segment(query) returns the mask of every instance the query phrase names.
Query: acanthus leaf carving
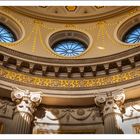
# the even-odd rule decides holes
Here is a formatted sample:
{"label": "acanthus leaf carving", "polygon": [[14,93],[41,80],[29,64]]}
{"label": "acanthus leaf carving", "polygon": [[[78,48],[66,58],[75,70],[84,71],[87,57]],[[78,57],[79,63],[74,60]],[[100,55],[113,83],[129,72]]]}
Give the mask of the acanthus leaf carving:
{"label": "acanthus leaf carving", "polygon": [[125,100],[125,95],[123,90],[121,89],[122,90],[110,91],[105,94],[101,95],[101,94],[96,96],[95,99],[95,104],[101,108],[101,113],[103,113],[103,116],[107,116],[105,115],[112,113],[116,113],[121,114],[123,112],[124,114],[124,109],[123,104]]}
{"label": "acanthus leaf carving", "polygon": [[32,113],[34,113],[35,109],[35,107],[39,105],[41,102],[42,98],[41,94],[43,93],[39,91],[40,92],[31,92],[28,90],[23,90],[19,88],[15,87],[14,87],[12,92],[11,94],[12,102],[13,100],[16,104],[16,110],[14,111],[18,112],[22,112],[29,113],[32,117]]}

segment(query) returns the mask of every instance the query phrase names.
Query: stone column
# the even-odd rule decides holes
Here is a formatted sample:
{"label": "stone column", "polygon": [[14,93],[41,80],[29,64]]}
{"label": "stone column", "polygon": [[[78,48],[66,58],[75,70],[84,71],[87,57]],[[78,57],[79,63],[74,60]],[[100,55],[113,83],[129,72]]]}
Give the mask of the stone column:
{"label": "stone column", "polygon": [[33,118],[33,114],[35,110],[35,106],[36,108],[41,102],[41,92],[31,92],[28,90],[22,90],[18,88],[13,88],[13,90],[11,94],[12,102],[13,100],[16,104],[16,107],[13,118],[13,133],[16,134],[27,134],[31,133],[31,125]]}
{"label": "stone column", "polygon": [[100,107],[101,113],[103,114],[104,128],[104,133],[109,134],[123,134],[123,132],[121,128],[122,120],[122,114],[124,110],[123,104],[125,100],[125,95],[123,91],[121,90],[117,91],[113,92],[115,93],[111,92],[110,92],[105,95],[99,95],[95,97],[95,101],[96,105]]}

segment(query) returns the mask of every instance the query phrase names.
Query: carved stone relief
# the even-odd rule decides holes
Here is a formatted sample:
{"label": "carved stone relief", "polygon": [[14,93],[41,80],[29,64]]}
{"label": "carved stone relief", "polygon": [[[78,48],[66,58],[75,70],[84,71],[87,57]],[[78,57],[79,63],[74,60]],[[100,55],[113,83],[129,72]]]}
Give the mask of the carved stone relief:
{"label": "carved stone relief", "polygon": [[138,117],[136,118],[140,118],[140,101],[136,101],[134,102],[135,101],[128,103],[125,104],[126,111],[124,115],[123,114],[123,119],[126,120],[132,119]]}
{"label": "carved stone relief", "polygon": [[102,119],[98,110],[97,107],[80,107],[82,108],[77,107],[69,108],[71,107],[61,108],[63,107],[58,108],[42,107],[44,106],[38,108],[38,109],[35,113],[35,119],[34,123],[35,125],[33,129],[33,133],[73,133],[95,133],[95,132],[97,128],[95,127],[102,125]]}
{"label": "carved stone relief", "polygon": [[14,103],[13,103],[9,101],[4,99],[0,99],[0,117],[3,117],[12,119],[13,114],[15,106]]}
{"label": "carved stone relief", "polygon": [[35,117],[36,121],[40,121],[47,120],[46,123],[50,123],[50,122],[54,123],[57,120],[63,123],[65,123],[69,124],[73,122],[77,123],[81,123],[82,120],[82,122],[85,121],[86,123],[87,119],[89,122],[89,120],[93,122],[94,122],[94,121],[98,115],[99,118],[99,113],[97,109],[94,107],[91,107],[87,108],[45,108],[44,111],[44,116],[38,116],[38,110],[35,115],[36,115]]}

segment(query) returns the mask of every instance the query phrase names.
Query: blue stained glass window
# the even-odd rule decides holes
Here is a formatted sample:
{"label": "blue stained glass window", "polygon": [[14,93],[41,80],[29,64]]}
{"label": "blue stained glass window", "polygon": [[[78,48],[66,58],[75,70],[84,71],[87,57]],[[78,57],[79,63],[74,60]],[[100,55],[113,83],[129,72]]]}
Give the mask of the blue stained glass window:
{"label": "blue stained glass window", "polygon": [[137,25],[130,29],[125,35],[123,39],[124,42],[126,43],[130,43],[131,44],[140,42],[140,24],[138,25]]}
{"label": "blue stained glass window", "polygon": [[4,42],[9,43],[16,41],[16,38],[13,32],[6,26],[2,24],[0,24],[0,42]]}
{"label": "blue stained glass window", "polygon": [[72,40],[63,40],[58,42],[54,45],[53,46],[53,50],[58,54],[63,56],[70,57],[77,56],[84,52],[86,49],[87,48],[85,44],[77,40],[76,40],[70,39]]}

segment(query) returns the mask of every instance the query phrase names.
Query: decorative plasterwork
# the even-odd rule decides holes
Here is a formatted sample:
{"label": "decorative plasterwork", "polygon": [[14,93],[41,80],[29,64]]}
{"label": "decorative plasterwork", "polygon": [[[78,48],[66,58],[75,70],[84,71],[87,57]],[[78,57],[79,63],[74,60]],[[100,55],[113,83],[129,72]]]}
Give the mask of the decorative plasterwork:
{"label": "decorative plasterwork", "polygon": [[[31,18],[27,16],[25,16],[17,12],[12,9],[6,7],[2,7],[1,6],[0,11],[4,12],[9,15],[15,19],[23,25],[25,34],[24,38],[14,43],[0,43],[0,45],[10,48],[14,50],[22,52],[26,54],[42,57],[52,59],[50,58],[57,59],[69,59],[89,59],[96,58],[104,56],[106,56],[121,52],[137,46],[139,46],[135,44],[127,45],[119,41],[114,38],[114,31],[116,27],[122,20],[123,19],[130,18],[136,14],[140,13],[139,6],[138,8],[134,7],[131,7],[132,9],[116,16],[113,16],[109,18],[100,20],[100,21],[83,24],[84,23],[76,24],[68,23],[62,24],[54,22],[49,22],[42,20],[36,19],[36,16],[35,18]],[[79,56],[76,56],[71,58],[67,58],[54,54],[49,44],[49,37],[54,33],[59,31],[63,31],[64,30],[71,30],[78,31],[82,32],[86,34],[90,37],[90,42],[88,47],[89,49],[84,53]],[[103,49],[105,50],[100,50],[99,47],[105,48]]]}
{"label": "decorative plasterwork", "polygon": [[[94,133],[98,126],[95,125],[99,124],[97,125],[102,125],[102,119],[100,115],[99,111],[97,107],[93,106],[94,107],[39,107],[38,109],[35,113],[35,119],[34,124],[33,133],[71,133]],[[71,127],[74,126],[73,128]]]}
{"label": "decorative plasterwork", "polygon": [[68,79],[57,79],[59,78],[53,79],[44,77],[40,77],[34,76],[29,75],[13,71],[0,67],[0,75],[1,79],[15,83],[36,87],[44,88],[49,89],[47,88],[60,89],[72,89],[91,88],[101,88],[105,87],[116,86],[116,84],[120,84],[127,83],[137,80],[140,78],[140,68],[136,68],[136,69],[120,73],[121,74],[112,75],[99,78],[80,79],[72,79],[74,80]]}
{"label": "decorative plasterwork", "polygon": [[71,12],[75,12],[75,11],[77,8],[77,6],[66,6],[65,9],[66,7],[67,11]]}
{"label": "decorative plasterwork", "polygon": [[48,58],[36,56],[29,54],[28,54],[14,50],[10,48],[6,48],[5,46],[0,44],[0,53],[5,55],[6,53],[7,57],[9,55],[13,57],[15,57],[19,59],[19,57],[22,61],[22,59],[26,61],[30,61],[34,62],[34,63],[38,61],[38,63],[44,63],[42,64],[46,63],[50,65],[67,66],[77,66],[75,65],[81,66],[101,64],[109,62],[117,61],[118,59],[118,61],[122,59],[123,58],[129,58],[127,57],[132,56],[138,54],[139,54],[140,49],[139,45],[135,46],[135,48],[132,48],[128,50],[115,54],[110,55],[102,57],[95,58],[83,59],[75,59],[77,60],[66,59],[68,60],[64,59],[52,58]]}
{"label": "decorative plasterwork", "polygon": [[128,10],[134,7],[119,7],[111,6],[113,7],[99,6],[80,6],[76,7],[76,6],[56,6],[38,6],[34,7],[9,7],[16,11],[26,15],[40,19],[47,20],[47,21],[60,22],[66,22],[64,23],[70,22],[74,23],[83,22],[87,22],[100,20],[104,18],[110,17],[124,12]]}
{"label": "decorative plasterwork", "polygon": [[125,104],[125,110],[126,110],[124,115],[123,116],[123,121],[127,121],[131,119],[140,118],[140,101],[139,100],[137,101],[133,101],[132,99],[132,101]]}
{"label": "decorative plasterwork", "polygon": [[[47,88],[64,89],[79,89],[83,88],[90,89],[95,88],[93,89],[100,88],[114,86],[118,85],[127,83],[138,80],[140,76],[140,69],[138,64],[139,62],[138,60],[139,56],[133,58],[131,53],[138,53],[138,51],[136,52],[134,51],[139,50],[139,47],[130,51],[130,53],[128,50],[128,54],[131,55],[130,61],[131,61],[130,65],[128,69],[124,69],[122,64],[120,62],[120,66],[118,63],[118,69],[120,70],[114,73],[109,73],[108,68],[109,68],[109,64],[108,67],[104,70],[106,71],[106,75],[99,76],[95,76],[91,75],[90,77],[86,78],[84,76],[79,78],[74,77],[72,78],[65,78],[59,77],[59,80],[55,74],[54,78],[50,78],[45,76],[44,74],[45,70],[43,68],[43,76],[35,75],[30,75],[34,73],[33,72],[34,65],[30,65],[28,75],[26,70],[26,74],[21,72],[20,68],[21,62],[21,60],[16,62],[15,65],[16,66],[14,70],[9,70],[12,69],[13,69],[14,65],[10,65],[10,60],[7,56],[3,56],[3,60],[1,60],[0,74],[1,78],[1,79],[12,82],[13,83],[17,83],[23,85],[27,85],[33,87]],[[4,50],[2,51],[8,51],[13,54],[22,56],[21,53],[19,53],[2,47],[0,48]],[[81,61],[81,63],[85,61],[80,60],[79,59],[79,63]],[[28,56],[29,58],[29,56],[24,54],[23,57]],[[134,60],[135,59],[137,60],[136,64]],[[83,73],[84,75],[83,71],[81,71],[81,75]],[[57,71],[55,71],[56,74],[59,72]],[[12,59],[11,59],[12,61],[14,60]],[[51,64],[52,63],[48,64],[51,65]],[[13,67],[8,67],[11,66]]]}
{"label": "decorative plasterwork", "polygon": [[[91,59],[79,60],[71,61],[51,59],[46,59],[41,57],[37,57],[21,53],[1,46],[0,51],[1,51],[0,56],[0,64],[5,67],[11,69],[30,74],[41,76],[50,76],[56,78],[56,77],[69,78],[73,79],[77,77],[78,78],[89,78],[94,77],[105,76],[116,74],[127,70],[127,71],[139,66],[140,59],[140,55],[139,53],[140,47],[135,48],[125,52],[115,55],[100,58],[96,59]],[[5,56],[5,53],[9,53],[7,54]],[[30,61],[33,60],[32,62]]]}
{"label": "decorative plasterwork", "polygon": [[[26,30],[27,33],[28,28],[32,27],[28,34],[26,34],[25,39],[21,42],[14,44],[1,44],[0,50],[1,54],[1,66],[2,64],[1,71],[1,79],[7,80],[14,83],[23,84],[32,86],[36,87],[47,88],[58,88],[63,89],[67,88],[71,89],[78,88],[99,88],[113,86],[117,86],[114,84],[118,84],[128,83],[133,80],[137,80],[139,77],[137,74],[139,70],[134,68],[139,66],[139,55],[135,57],[133,56],[139,54],[139,47],[117,54],[109,56],[98,58],[89,58],[84,59],[84,57],[79,57],[75,60],[66,60],[61,58],[57,59],[57,56],[45,58],[47,55],[43,58],[42,53],[37,53],[37,56],[30,52],[31,47],[33,52],[37,49],[41,50],[40,46],[44,47],[47,51],[46,52],[50,53],[49,48],[50,47],[45,44],[42,32],[51,31],[56,31],[60,26],[51,27],[53,23],[46,22],[39,20],[29,18],[20,14],[15,13],[8,9],[4,8],[4,12],[6,12],[14,17],[14,16],[18,15],[17,18],[23,25],[28,27]],[[112,23],[107,20],[103,20],[98,22],[87,27],[83,27],[85,28],[80,31],[87,30],[93,33],[96,27],[98,29],[97,34],[97,40],[103,44],[106,44],[106,40],[110,38],[109,44],[112,41],[112,45],[108,44],[112,47],[127,47],[125,46],[118,46],[118,43],[114,41],[109,31],[113,28],[124,18],[134,15],[131,13],[139,12],[139,10],[133,9],[136,11],[130,11],[127,13],[121,15],[121,17],[114,17],[118,19],[116,23]],[[58,79],[59,68],[57,67],[62,66],[66,65],[67,71],[65,78],[65,80],[63,76]],[[70,80],[69,75],[73,69],[70,67],[76,67],[77,65],[79,71],[78,76],[72,73],[73,76]],[[26,61],[29,66],[25,71],[22,71],[22,65],[21,67],[23,61]],[[69,24],[70,26],[74,26],[74,30],[80,29],[84,26]],[[103,70],[102,70],[101,74],[98,74],[98,66],[103,66]],[[123,66],[123,61],[126,57],[128,64],[127,66]],[[54,72],[45,70],[50,66],[54,68]],[[61,29],[71,29],[66,24],[61,27]],[[86,66],[90,66],[91,70],[88,76],[89,68],[86,72]],[[115,61],[116,68],[114,69],[110,63],[114,63]],[[39,69],[41,65],[41,70],[36,69],[37,64],[39,64]],[[3,66],[14,70],[14,71],[3,68]],[[134,44],[128,47],[136,47]],[[14,47],[20,47],[16,50],[14,50]],[[88,51],[87,55],[93,51]],[[10,46],[12,49],[5,48]],[[38,54],[42,54],[39,58]],[[102,7],[98,9],[105,9]],[[21,50],[24,52],[17,52]],[[36,74],[34,70],[38,72]],[[25,20],[20,20],[23,18]],[[14,63],[12,62],[14,58]],[[49,78],[51,76],[54,78]],[[39,44],[36,43],[39,41]],[[22,47],[19,45],[23,45]],[[95,49],[94,47],[90,47]],[[26,48],[30,48],[29,50]],[[50,72],[50,76],[48,73]],[[61,67],[60,70],[61,73]],[[53,73],[53,76],[51,74]]]}
{"label": "decorative plasterwork", "polygon": [[[35,113],[35,122],[39,122],[50,123],[55,124],[58,119],[59,122],[63,122],[60,124],[70,124],[74,121],[78,124],[82,123],[81,122],[81,121],[85,121],[85,123],[89,121],[89,120],[94,122],[96,118],[97,117],[102,117],[99,114],[98,108],[96,107],[92,107],[82,108],[84,107],[78,108],[79,107],[71,108],[66,108],[68,107],[63,108],[59,107],[61,108],[56,108],[54,107],[50,108],[46,108],[42,107],[44,108],[38,108],[38,109]],[[101,122],[101,118],[100,119]]]}

